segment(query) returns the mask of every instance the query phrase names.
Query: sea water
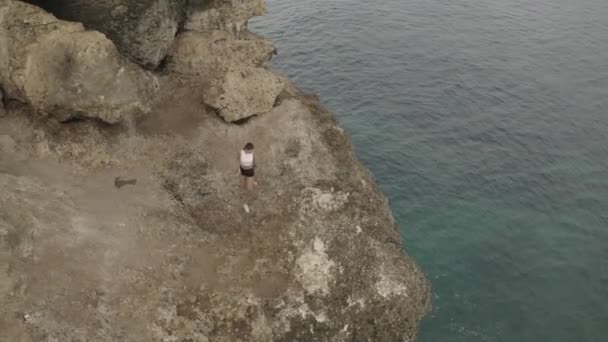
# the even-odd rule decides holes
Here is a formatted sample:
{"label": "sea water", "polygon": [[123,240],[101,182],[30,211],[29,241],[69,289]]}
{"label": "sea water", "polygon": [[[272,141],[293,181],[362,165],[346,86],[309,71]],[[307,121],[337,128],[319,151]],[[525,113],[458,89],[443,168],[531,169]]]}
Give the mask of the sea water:
{"label": "sea water", "polygon": [[351,134],[358,154],[389,198],[408,252],[415,257],[433,284],[433,310],[422,326],[420,341],[608,342],[608,0],[391,0],[268,0],[269,15],[251,21],[252,30],[273,39],[279,52],[272,65],[289,76],[308,91],[318,93],[325,105],[334,112]]}

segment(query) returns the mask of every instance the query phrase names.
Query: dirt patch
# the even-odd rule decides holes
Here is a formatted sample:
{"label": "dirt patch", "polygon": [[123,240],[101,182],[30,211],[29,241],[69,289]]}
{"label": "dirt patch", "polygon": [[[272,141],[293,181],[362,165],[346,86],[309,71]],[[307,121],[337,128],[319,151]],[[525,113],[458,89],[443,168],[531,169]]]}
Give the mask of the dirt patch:
{"label": "dirt patch", "polygon": [[161,89],[167,89],[156,98],[152,112],[145,116],[140,117],[136,123],[137,131],[144,135],[175,134],[187,137],[191,137],[196,134],[198,128],[210,117],[214,114],[214,111],[204,104],[204,95],[208,86],[204,81],[204,76],[200,76],[193,80],[188,77],[172,77],[166,76],[161,79]]}

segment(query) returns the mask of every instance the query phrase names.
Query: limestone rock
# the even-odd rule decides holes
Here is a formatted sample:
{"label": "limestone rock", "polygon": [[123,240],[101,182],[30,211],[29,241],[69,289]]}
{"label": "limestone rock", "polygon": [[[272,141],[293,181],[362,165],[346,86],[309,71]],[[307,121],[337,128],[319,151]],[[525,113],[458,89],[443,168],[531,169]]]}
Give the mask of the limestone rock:
{"label": "limestone rock", "polygon": [[173,41],[181,19],[185,0],[57,0],[53,1],[39,0],[30,0],[30,2],[40,6],[62,19],[81,22],[89,29],[93,29],[105,33],[116,45],[119,51],[141,65],[148,68],[155,68],[165,56]]}
{"label": "limestone rock", "polygon": [[184,25],[184,29],[194,31],[224,30],[235,32],[240,32],[247,28],[247,22],[251,17],[263,15],[266,11],[264,0],[192,0],[188,3],[186,19]]}
{"label": "limestone rock", "polygon": [[269,59],[276,50],[273,43],[247,32],[238,36],[230,32],[215,30],[206,32],[186,32],[179,35],[169,55],[167,69],[172,72],[189,75],[196,75],[209,82],[210,88],[204,102],[216,109],[226,121],[233,122],[250,116],[267,112],[272,108],[277,97],[284,87],[284,83],[274,74],[260,66]]}
{"label": "limestone rock", "polygon": [[238,36],[226,31],[215,30],[206,32],[184,32],[178,36],[169,54],[169,61],[167,66],[169,70],[184,74],[221,75],[227,71],[232,65],[257,67],[270,59],[277,49],[271,41],[249,34]]}
{"label": "limestone rock", "polygon": [[216,109],[225,121],[234,122],[252,116],[268,112],[272,109],[277,98],[286,85],[278,76],[263,68],[233,68],[225,74],[222,80],[213,84],[205,101],[209,105]]}
{"label": "limestone rock", "polygon": [[17,1],[7,0],[0,5],[0,41],[5,48],[0,53],[0,86],[6,91],[5,97],[31,104],[33,108],[42,113],[51,114],[63,120],[75,117],[85,117],[98,118],[109,123],[116,123],[128,117],[149,111],[149,103],[157,89],[158,85],[156,78],[121,56],[111,41],[99,32],[85,30],[81,24],[62,21],[34,6]]}

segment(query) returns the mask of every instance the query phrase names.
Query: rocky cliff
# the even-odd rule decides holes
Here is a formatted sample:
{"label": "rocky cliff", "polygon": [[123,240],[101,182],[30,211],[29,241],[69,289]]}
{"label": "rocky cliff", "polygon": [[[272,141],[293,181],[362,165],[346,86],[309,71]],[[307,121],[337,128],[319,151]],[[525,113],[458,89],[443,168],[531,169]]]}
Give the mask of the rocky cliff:
{"label": "rocky cliff", "polygon": [[[82,0],[32,1],[0,0],[0,341],[415,341],[420,321],[429,309],[429,284],[412,259],[403,252],[400,237],[385,197],[378,191],[368,171],[355,159],[349,138],[314,96],[306,95],[264,65],[276,51],[272,43],[248,31],[247,19],[265,13],[262,0]],[[235,154],[249,140],[256,145],[259,186],[254,193],[240,191]]]}

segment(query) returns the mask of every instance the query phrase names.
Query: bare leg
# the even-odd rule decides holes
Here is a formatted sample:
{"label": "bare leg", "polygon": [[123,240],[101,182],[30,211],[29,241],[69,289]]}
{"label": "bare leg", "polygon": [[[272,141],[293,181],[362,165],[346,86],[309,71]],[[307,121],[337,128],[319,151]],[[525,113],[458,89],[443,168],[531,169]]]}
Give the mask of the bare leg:
{"label": "bare leg", "polygon": [[253,177],[248,177],[247,176],[246,181],[247,190],[252,191],[253,189]]}
{"label": "bare leg", "polygon": [[241,187],[242,189],[246,189],[247,182],[247,178],[246,177],[241,175],[240,180]]}

